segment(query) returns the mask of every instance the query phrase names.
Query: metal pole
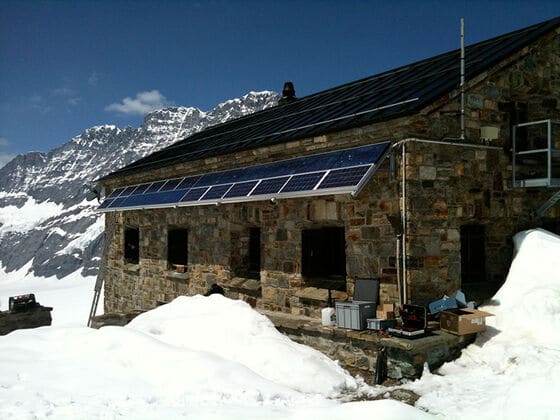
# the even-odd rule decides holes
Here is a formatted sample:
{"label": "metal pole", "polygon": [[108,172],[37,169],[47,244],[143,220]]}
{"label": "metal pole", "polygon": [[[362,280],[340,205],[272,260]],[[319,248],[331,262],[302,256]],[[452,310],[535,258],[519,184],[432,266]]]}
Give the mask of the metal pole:
{"label": "metal pole", "polygon": [[548,152],[547,156],[548,162],[548,169],[547,173],[548,181],[548,186],[551,186],[552,182],[552,121],[549,119],[547,122],[548,147]]}
{"label": "metal pole", "polygon": [[402,155],[401,159],[402,171],[402,244],[402,290],[403,296],[402,300],[403,304],[407,304],[407,278],[406,255],[406,226],[407,222],[406,195],[406,162],[405,164],[406,156],[406,143],[402,143]]}
{"label": "metal pole", "polygon": [[462,17],[460,21],[461,27],[461,32],[460,39],[461,43],[460,66],[460,79],[461,101],[461,120],[460,122],[461,126],[461,130],[460,139],[463,140],[465,139],[465,94],[464,90],[465,76],[465,59],[464,36],[464,20]]}
{"label": "metal pole", "polygon": [[516,141],[517,129],[517,125],[513,125],[512,128],[513,133],[512,134],[512,166],[512,185],[515,189],[517,182],[516,177],[517,165],[516,158],[517,160]]}

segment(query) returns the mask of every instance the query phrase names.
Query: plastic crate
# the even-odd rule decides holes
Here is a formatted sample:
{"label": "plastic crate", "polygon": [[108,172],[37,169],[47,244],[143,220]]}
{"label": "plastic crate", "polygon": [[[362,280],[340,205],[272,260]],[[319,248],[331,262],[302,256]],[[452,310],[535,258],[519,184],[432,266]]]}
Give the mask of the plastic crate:
{"label": "plastic crate", "polygon": [[368,318],[375,318],[376,302],[352,301],[347,302],[335,302],[336,317],[337,325],[338,327],[356,330],[362,330],[366,328]]}
{"label": "plastic crate", "polygon": [[386,329],[394,327],[396,324],[396,320],[392,319],[385,320],[383,319],[373,319],[369,318],[371,319],[367,319],[367,329],[376,330],[386,330]]}

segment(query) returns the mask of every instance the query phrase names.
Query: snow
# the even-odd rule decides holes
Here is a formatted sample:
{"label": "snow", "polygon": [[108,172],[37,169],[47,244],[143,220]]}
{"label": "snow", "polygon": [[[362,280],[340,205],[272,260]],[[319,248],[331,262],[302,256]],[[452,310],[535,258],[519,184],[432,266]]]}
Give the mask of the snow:
{"label": "snow", "polygon": [[82,251],[88,247],[96,238],[104,232],[104,217],[98,217],[93,224],[89,225],[85,232],[76,235],[76,238],[69,242],[65,248],[61,250],[56,253],[57,255],[64,254],[71,254],[78,250]]}
{"label": "snow", "polygon": [[[293,342],[276,331],[270,321],[242,302],[227,299],[219,295],[183,297],[139,316],[126,327],[105,327],[95,331],[79,325],[68,314],[57,318],[56,314],[64,305],[55,305],[53,326],[14,332],[0,339],[0,418],[112,419],[117,418],[151,419],[160,418],[221,419],[328,419],[373,418],[379,419],[466,418],[495,419],[558,418],[560,379],[560,238],[541,229],[520,233],[515,238],[517,253],[506,282],[485,310],[496,315],[487,319],[488,328],[456,361],[446,364],[436,372],[425,371],[422,379],[400,386],[422,395],[414,408],[392,400],[344,402],[351,396],[382,394],[391,388],[369,388],[318,352]],[[60,292],[71,312],[90,308],[88,302],[68,298],[86,291],[73,285],[83,283],[77,274],[73,280],[56,288],[52,279],[18,278],[13,272],[0,277],[0,300],[21,283],[31,286],[45,285],[38,297],[41,303]],[[90,291],[86,300],[90,299],[94,279],[89,279]],[[26,275],[23,268],[18,275]]]}
{"label": "snow", "polygon": [[20,233],[26,232],[41,224],[44,221],[52,217],[59,215],[63,209],[62,204],[58,204],[48,201],[38,203],[33,197],[28,197],[25,203],[19,208],[13,205],[0,207],[0,236],[8,232],[16,231]]}
{"label": "snow", "polygon": [[[245,302],[227,299],[219,295],[213,295],[208,298],[197,296],[189,298],[179,297],[169,304],[160,307],[138,317],[129,324],[129,328],[144,332],[165,343],[199,352],[218,352],[219,356],[242,364],[266,379],[304,393],[321,393],[327,395],[336,395],[345,390],[356,390],[359,384],[329,358],[309,347],[295,343],[276,330],[268,318],[257,313]],[[285,363],[279,365],[274,362],[280,353]],[[308,381],[308,377],[316,377],[313,382]],[[235,314],[235,320],[231,321],[231,314]],[[185,330],[189,331],[188,335],[182,334]],[[299,375],[293,375],[294,370]]]}
{"label": "snow", "polygon": [[421,395],[417,406],[435,413],[443,414],[445,418],[516,419],[536,418],[543,419],[558,418],[560,411],[560,319],[560,237],[538,229],[517,234],[514,239],[517,251],[506,282],[492,300],[490,305],[479,308],[496,315],[487,319],[487,331],[479,334],[475,343],[463,351],[461,358],[440,368],[436,375],[425,372],[422,379],[411,384],[407,387]]}
{"label": "snow", "polygon": [[[8,310],[9,297],[24,294],[34,293],[37,301],[44,306],[55,308],[51,313],[53,326],[86,326],[91,306],[94,286],[96,280],[95,276],[82,276],[79,270],[59,280],[54,276],[46,278],[34,276],[31,270],[33,259],[19,270],[7,273],[0,267],[0,310]],[[101,295],[97,313],[102,313],[103,303],[103,295]]]}

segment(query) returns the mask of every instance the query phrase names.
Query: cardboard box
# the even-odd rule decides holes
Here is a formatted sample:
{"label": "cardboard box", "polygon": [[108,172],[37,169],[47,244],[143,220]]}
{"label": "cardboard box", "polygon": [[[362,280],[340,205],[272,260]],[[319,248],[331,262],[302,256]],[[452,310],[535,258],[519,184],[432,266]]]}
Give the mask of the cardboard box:
{"label": "cardboard box", "polygon": [[484,331],[486,330],[485,318],[489,316],[493,316],[493,314],[478,310],[469,308],[449,310],[441,312],[440,317],[440,330],[448,332],[457,335],[464,335]]}
{"label": "cardboard box", "polygon": [[395,318],[394,313],[395,305],[392,303],[384,303],[379,305],[378,305],[376,309],[376,317],[377,319],[386,320],[390,320]]}
{"label": "cardboard box", "polygon": [[377,310],[387,312],[394,312],[394,304],[392,303],[384,303],[377,306]]}
{"label": "cardboard box", "polygon": [[393,311],[389,311],[377,310],[376,313],[376,318],[379,319],[386,320],[393,319],[395,318],[394,313]]}

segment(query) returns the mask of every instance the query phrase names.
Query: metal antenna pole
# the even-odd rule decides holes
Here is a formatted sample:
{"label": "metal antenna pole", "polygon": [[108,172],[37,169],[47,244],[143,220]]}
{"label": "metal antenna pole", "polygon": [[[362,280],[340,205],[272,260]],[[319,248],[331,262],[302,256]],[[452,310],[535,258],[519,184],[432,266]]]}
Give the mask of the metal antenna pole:
{"label": "metal antenna pole", "polygon": [[461,31],[460,38],[461,44],[460,67],[460,79],[461,101],[461,122],[460,120],[461,130],[460,139],[463,140],[465,139],[465,94],[464,90],[465,74],[465,59],[464,36],[464,20],[465,19],[461,18]]}

